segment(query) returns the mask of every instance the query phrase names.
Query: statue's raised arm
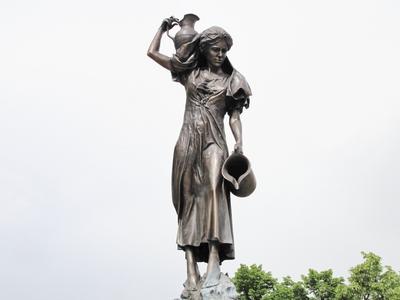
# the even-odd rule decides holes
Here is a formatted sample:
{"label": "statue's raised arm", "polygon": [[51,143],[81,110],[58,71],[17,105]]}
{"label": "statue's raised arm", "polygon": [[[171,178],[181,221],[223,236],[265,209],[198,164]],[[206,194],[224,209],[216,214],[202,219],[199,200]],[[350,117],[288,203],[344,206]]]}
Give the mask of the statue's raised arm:
{"label": "statue's raised arm", "polygon": [[159,52],[161,41],[162,35],[167,31],[177,24],[178,24],[178,20],[173,17],[168,18],[164,19],[161,25],[157,31],[150,45],[148,50],[147,55],[159,64],[165,68],[169,70],[171,70],[171,64],[170,62],[171,58]]}

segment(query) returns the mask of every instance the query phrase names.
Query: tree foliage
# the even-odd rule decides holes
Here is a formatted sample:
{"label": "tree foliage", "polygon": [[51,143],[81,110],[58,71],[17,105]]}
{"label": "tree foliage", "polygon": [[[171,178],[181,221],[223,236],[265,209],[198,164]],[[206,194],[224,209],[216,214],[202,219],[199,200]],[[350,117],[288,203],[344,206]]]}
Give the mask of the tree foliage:
{"label": "tree foliage", "polygon": [[240,300],[400,300],[400,273],[396,272],[389,266],[383,266],[380,257],[373,253],[368,253],[362,252],[363,262],[350,269],[350,275],[347,279],[347,284],[342,277],[335,277],[332,270],[318,271],[310,268],[307,275],[302,275],[300,281],[296,282],[289,277],[285,277],[280,281],[273,277],[271,273],[263,270],[261,265],[250,265],[252,266],[241,265],[235,274],[233,280],[240,295]]}
{"label": "tree foliage", "polygon": [[277,281],[276,279],[272,277],[271,273],[263,271],[262,266],[253,264],[252,266],[241,265],[235,274],[233,281],[240,295],[240,300],[261,300],[263,296],[273,289]]}
{"label": "tree foliage", "polygon": [[400,300],[399,294],[400,284],[400,274],[395,272],[390,266],[382,267],[381,258],[375,254],[370,252],[368,253],[362,252],[364,260],[363,262],[350,269],[349,287],[355,299],[370,300]]}
{"label": "tree foliage", "polygon": [[292,300],[305,300],[309,299],[307,296],[307,292],[302,282],[295,282],[289,277],[284,277],[282,281],[275,284],[274,289],[270,290],[261,300],[279,300],[283,299]]}
{"label": "tree foliage", "polygon": [[334,277],[331,269],[324,271],[319,272],[310,268],[307,276],[302,275],[302,278],[305,286],[310,296],[309,299],[324,300],[331,300],[335,299],[336,291],[339,286],[343,285],[344,281],[343,277]]}

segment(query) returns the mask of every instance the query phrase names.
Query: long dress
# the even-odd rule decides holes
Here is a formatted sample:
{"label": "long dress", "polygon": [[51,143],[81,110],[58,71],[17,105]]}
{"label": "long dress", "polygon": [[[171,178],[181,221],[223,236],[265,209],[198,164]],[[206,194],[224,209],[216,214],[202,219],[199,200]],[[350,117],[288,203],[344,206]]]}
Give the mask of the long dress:
{"label": "long dress", "polygon": [[182,249],[186,246],[193,246],[196,262],[207,262],[209,254],[208,242],[218,240],[220,261],[227,259],[234,259],[234,244],[230,195],[221,174],[222,164],[228,156],[228,150],[225,137],[224,126],[224,115],[238,109],[241,113],[243,107],[248,107],[251,91],[245,79],[240,73],[233,69],[229,75],[211,78],[207,69],[195,68],[189,72],[178,74],[177,78],[185,87],[187,97],[183,124],[174,151],[172,178],[172,193],[173,203],[178,216],[178,224],[177,241],[178,249]]}

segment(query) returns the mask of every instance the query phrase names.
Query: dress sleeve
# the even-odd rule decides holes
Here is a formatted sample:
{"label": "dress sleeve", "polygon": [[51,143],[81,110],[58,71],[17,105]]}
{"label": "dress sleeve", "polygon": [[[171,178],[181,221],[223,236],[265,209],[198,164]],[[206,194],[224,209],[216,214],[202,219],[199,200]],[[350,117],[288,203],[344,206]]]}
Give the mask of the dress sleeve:
{"label": "dress sleeve", "polygon": [[192,69],[193,70],[196,67],[197,63],[197,57],[194,56],[196,55],[191,56],[188,60],[184,61],[181,60],[178,56],[174,54],[171,59],[171,74],[173,81],[175,81],[179,82],[183,85],[185,85],[187,80],[188,75]]}
{"label": "dress sleeve", "polygon": [[226,101],[227,111],[230,116],[234,110],[238,110],[242,114],[243,107],[248,108],[250,101],[249,97],[252,95],[250,87],[247,82],[243,75],[241,75],[238,71],[234,70],[228,83],[227,91],[226,96]]}
{"label": "dress sleeve", "polygon": [[177,49],[175,54],[171,57],[171,67],[172,67],[171,71],[172,79],[181,83],[185,86],[188,75],[192,70],[196,68],[198,60],[198,55],[197,46],[199,39],[199,35],[197,35],[192,38],[192,40],[183,44]]}

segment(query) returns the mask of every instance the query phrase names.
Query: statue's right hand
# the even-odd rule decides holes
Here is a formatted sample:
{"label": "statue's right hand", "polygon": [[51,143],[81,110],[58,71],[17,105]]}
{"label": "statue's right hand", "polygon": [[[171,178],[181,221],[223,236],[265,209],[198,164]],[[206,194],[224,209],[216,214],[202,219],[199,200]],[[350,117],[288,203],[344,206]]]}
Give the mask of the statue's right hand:
{"label": "statue's right hand", "polygon": [[176,18],[172,16],[168,18],[166,18],[162,21],[161,28],[164,32],[172,28],[176,25],[178,24],[179,20]]}

